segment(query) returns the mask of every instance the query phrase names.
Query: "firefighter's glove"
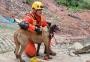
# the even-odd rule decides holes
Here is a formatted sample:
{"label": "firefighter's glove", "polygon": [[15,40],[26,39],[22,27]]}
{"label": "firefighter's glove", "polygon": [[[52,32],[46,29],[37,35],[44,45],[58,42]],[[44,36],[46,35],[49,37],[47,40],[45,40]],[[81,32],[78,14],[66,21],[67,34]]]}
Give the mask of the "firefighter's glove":
{"label": "firefighter's glove", "polygon": [[40,28],[36,27],[35,30],[37,34],[42,34],[42,30]]}
{"label": "firefighter's glove", "polygon": [[29,23],[28,23],[24,21],[23,21],[19,23],[18,24],[21,29],[28,30],[29,26]]}

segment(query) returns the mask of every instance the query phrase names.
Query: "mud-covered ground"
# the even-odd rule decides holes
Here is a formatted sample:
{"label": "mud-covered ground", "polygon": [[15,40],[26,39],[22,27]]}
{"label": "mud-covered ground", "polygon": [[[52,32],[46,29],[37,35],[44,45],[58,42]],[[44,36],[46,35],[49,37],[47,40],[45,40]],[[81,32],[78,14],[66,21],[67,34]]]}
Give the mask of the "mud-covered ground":
{"label": "mud-covered ground", "polygon": [[[90,34],[89,36],[90,32],[90,12],[89,10],[81,11],[74,13],[69,11],[68,8],[64,7],[60,5],[59,7],[55,5],[54,1],[52,0],[42,0],[43,2],[46,6],[46,9],[45,7],[44,12],[46,16],[47,21],[49,21],[55,24],[58,24],[60,28],[61,31],[55,35],[56,41],[55,41],[54,37],[51,44],[52,48],[52,50],[56,52],[58,54],[52,58],[54,59],[51,59],[43,62],[87,62],[85,61],[90,60],[90,54],[82,54],[79,56],[73,55],[72,52],[74,50],[73,45],[75,42],[79,42],[83,45],[86,46],[84,45],[89,45],[90,43]],[[18,62],[13,52],[15,48],[15,46],[13,42],[13,35],[14,31],[18,28],[17,27],[15,28],[13,27],[17,25],[14,25],[4,24],[0,23],[0,57],[0,62]],[[18,18],[20,17],[30,10],[30,6],[21,2],[19,2],[23,0],[17,1],[19,0],[9,0],[3,1],[5,0],[0,0],[0,15],[13,16],[13,15]],[[43,51],[42,51],[44,47],[42,46],[40,51],[41,55],[39,58],[40,59],[43,61]],[[31,59],[26,57],[26,56],[23,56],[23,59],[27,61],[25,62],[30,62],[29,59]],[[4,27],[5,27],[7,28],[2,28]],[[16,4],[13,4],[14,3]],[[4,26],[2,27],[1,26]],[[71,56],[72,55],[74,56]]]}
{"label": "mud-covered ground", "polygon": [[[52,57],[54,58],[53,59],[47,60],[42,60],[44,59],[43,55],[44,57],[43,50],[44,47],[43,44],[40,50],[40,55],[42,55],[38,57],[41,61],[46,62],[87,62],[85,61],[90,60],[90,54],[83,54],[79,56],[74,55],[72,54],[72,50],[74,50],[72,46],[73,46],[74,43],[78,41],[79,42],[83,45],[88,45],[89,43],[89,41],[90,39],[85,37],[76,37],[76,40],[74,36],[74,38],[67,35],[56,35],[58,34],[55,35],[56,41],[55,41],[54,37],[52,40],[51,47],[53,51],[57,53],[57,55]],[[13,43],[13,39],[11,38],[13,38],[13,34],[15,30],[2,29],[1,31],[0,29],[0,34],[1,38],[0,36],[0,42],[2,42],[0,45],[1,47],[0,48],[4,49],[6,50],[1,50],[0,53],[1,53],[0,56],[0,62],[18,62],[18,61],[15,57],[14,53],[13,52],[15,47]],[[26,62],[30,62],[30,58],[29,58],[24,55],[22,57]]]}
{"label": "mud-covered ground", "polygon": [[[58,46],[53,47],[53,50],[58,54],[52,58],[54,59],[47,60],[43,60],[43,56],[39,57],[40,60],[44,62],[87,62],[85,61],[90,60],[90,54],[85,54],[78,56],[72,56],[68,55],[68,51],[65,45],[61,45],[63,46],[61,48],[60,45],[56,45]],[[14,54],[13,51],[12,52],[8,52],[3,54],[0,54],[0,62],[18,62],[18,60],[16,59]],[[25,56],[23,56],[23,58],[26,62],[30,62],[30,58],[28,58]],[[41,53],[43,53],[42,51]],[[42,50],[42,49],[41,48],[41,50]]]}

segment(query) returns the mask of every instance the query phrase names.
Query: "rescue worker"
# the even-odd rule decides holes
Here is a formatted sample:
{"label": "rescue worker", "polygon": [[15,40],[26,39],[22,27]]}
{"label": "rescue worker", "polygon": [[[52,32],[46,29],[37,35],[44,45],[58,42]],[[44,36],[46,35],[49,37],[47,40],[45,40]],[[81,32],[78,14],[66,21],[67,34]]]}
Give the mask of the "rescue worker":
{"label": "rescue worker", "polygon": [[[35,31],[37,32],[37,34],[41,34],[43,32],[40,30],[40,27],[43,27],[44,28],[48,26],[48,24],[45,18],[45,16],[42,13],[43,8],[45,7],[43,6],[42,2],[39,1],[36,1],[32,4],[32,12],[28,13],[24,16],[23,22],[21,23],[22,27],[20,28],[27,29],[33,33]],[[56,53],[53,52],[52,50],[50,50],[51,55],[56,55]],[[30,53],[30,52],[28,52],[29,51],[28,49],[31,49],[29,47],[26,47],[26,51],[27,53]],[[50,39],[49,44],[50,44],[51,39]],[[33,45],[33,47],[36,47]],[[34,51],[37,51],[34,49]],[[29,46],[32,47],[32,46]],[[29,23],[29,25],[28,24]],[[24,24],[24,25],[23,25]],[[32,43],[33,44],[33,43]],[[28,50],[28,51],[27,51]]]}

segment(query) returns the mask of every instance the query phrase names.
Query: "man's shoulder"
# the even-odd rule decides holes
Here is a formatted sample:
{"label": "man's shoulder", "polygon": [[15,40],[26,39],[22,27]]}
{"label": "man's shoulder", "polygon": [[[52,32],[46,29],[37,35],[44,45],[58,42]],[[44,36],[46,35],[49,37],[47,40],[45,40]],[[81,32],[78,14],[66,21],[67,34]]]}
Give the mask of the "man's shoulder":
{"label": "man's shoulder", "polygon": [[23,18],[23,20],[29,21],[33,20],[32,15],[31,17],[31,13],[26,13]]}
{"label": "man's shoulder", "polygon": [[29,12],[25,14],[23,18],[32,18],[31,13]]}

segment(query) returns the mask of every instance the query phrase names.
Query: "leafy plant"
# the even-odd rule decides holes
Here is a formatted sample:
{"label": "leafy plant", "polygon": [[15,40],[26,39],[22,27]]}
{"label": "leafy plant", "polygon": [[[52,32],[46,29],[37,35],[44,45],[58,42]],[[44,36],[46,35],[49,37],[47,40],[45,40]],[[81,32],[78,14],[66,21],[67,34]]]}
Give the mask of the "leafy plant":
{"label": "leafy plant", "polygon": [[75,7],[82,8],[90,9],[90,0],[54,0],[60,5],[61,4],[66,6],[70,8],[72,7],[75,8],[73,7],[77,8]]}
{"label": "leafy plant", "polygon": [[32,2],[32,0],[25,0],[22,2],[29,4],[33,3]]}

